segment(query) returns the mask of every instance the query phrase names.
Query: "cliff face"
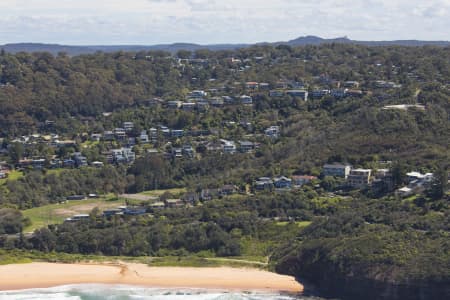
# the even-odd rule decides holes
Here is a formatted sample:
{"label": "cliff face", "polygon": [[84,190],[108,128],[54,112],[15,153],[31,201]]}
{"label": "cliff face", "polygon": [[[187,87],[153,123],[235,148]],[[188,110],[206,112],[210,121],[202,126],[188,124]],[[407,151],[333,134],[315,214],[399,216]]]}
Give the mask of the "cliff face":
{"label": "cliff face", "polygon": [[[314,293],[318,294],[323,297],[330,297],[348,300],[419,300],[450,299],[450,284],[444,282],[424,281],[414,281],[398,283],[390,281],[392,274],[396,270],[392,268],[382,271],[386,272],[382,278],[378,279],[374,277],[369,278],[361,276],[362,270],[355,266],[354,270],[347,270],[346,275],[342,271],[341,266],[337,265],[332,262],[327,260],[325,256],[315,253],[315,258],[304,253],[300,253],[296,256],[289,256],[281,260],[276,266],[276,271],[280,273],[296,276],[300,282],[310,282],[313,286]],[[305,285],[305,292],[308,293],[311,288]]]}

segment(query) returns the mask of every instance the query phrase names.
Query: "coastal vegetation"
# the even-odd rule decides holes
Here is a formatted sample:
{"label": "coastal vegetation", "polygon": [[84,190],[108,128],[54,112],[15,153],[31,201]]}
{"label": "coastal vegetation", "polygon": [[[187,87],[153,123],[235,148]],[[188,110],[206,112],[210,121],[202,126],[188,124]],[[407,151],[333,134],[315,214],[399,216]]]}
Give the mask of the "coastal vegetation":
{"label": "coastal vegetation", "polygon": [[[351,298],[395,299],[444,298],[450,285],[449,202],[450,121],[450,47],[372,47],[334,44],[299,47],[262,45],[237,50],[182,52],[174,55],[160,51],[101,53],[71,57],[63,53],[53,56],[47,53],[0,53],[0,230],[0,264],[16,263],[34,260],[67,262],[91,260],[135,260],[153,265],[212,266],[231,265],[260,267],[295,276],[312,283],[325,295]],[[377,186],[374,176],[359,186],[350,185],[346,175],[329,176],[324,171],[324,165],[340,162],[374,173],[382,169],[388,179]],[[297,176],[307,180],[294,186],[289,183]],[[281,180],[286,186],[275,186],[273,178]]]}

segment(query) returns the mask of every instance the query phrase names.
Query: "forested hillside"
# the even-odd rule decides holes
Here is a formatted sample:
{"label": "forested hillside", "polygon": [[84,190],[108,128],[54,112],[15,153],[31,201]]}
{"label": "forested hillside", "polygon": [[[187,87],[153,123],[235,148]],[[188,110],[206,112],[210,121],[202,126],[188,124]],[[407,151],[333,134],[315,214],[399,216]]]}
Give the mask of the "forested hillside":
{"label": "forested hillside", "polygon": [[[448,296],[450,283],[449,231],[450,105],[450,47],[371,47],[333,43],[317,46],[255,46],[232,51],[181,50],[174,54],[161,51],[98,53],[71,57],[65,54],[34,53],[0,54],[0,246],[6,249],[36,250],[47,253],[147,256],[193,256],[205,257],[230,256],[268,260],[276,271],[294,275],[313,283],[323,294],[358,299],[439,299]],[[22,232],[34,220],[24,217],[24,210],[83,201],[87,197],[118,200],[121,196],[128,206],[110,210],[95,208],[88,214],[78,215],[60,224],[53,223],[32,233]],[[48,214],[58,214],[58,208]]]}

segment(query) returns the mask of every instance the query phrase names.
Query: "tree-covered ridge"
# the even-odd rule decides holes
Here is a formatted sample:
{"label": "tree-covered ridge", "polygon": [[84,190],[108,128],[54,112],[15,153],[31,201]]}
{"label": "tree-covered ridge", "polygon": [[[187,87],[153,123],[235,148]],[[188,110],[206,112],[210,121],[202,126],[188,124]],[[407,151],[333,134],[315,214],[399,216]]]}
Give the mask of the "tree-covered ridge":
{"label": "tree-covered ridge", "polygon": [[[432,90],[432,97],[423,97],[424,103],[446,103],[441,96],[447,92],[444,86],[449,75],[449,48],[368,47],[351,45],[332,44],[323,46],[309,46],[295,48],[281,45],[277,47],[261,46],[233,51],[224,51],[212,52],[205,50],[199,50],[194,53],[179,51],[178,57],[192,57],[202,60],[200,64],[185,63],[165,52],[111,53],[100,53],[71,57],[61,54],[54,56],[47,53],[20,53],[13,55],[2,52],[0,59],[0,83],[2,87],[0,91],[0,99],[2,107],[1,122],[3,134],[12,134],[35,128],[48,119],[66,119],[70,116],[97,116],[104,112],[130,106],[155,96],[170,98],[178,98],[186,95],[186,89],[226,87],[232,89],[234,82],[256,81],[270,83],[273,87],[280,78],[312,83],[315,76],[324,76],[330,80],[353,80],[363,82],[366,89],[379,80],[393,81],[402,84],[402,88],[394,98],[403,98],[414,95],[415,88],[424,86],[424,92],[429,85]],[[239,59],[239,63],[232,63],[231,58]]]}
{"label": "tree-covered ridge", "polygon": [[[249,256],[268,257],[278,271],[307,278],[332,295],[346,294],[355,284],[356,298],[365,295],[364,289],[382,291],[392,298],[410,298],[398,286],[419,288],[418,296],[429,283],[439,294],[448,283],[449,275],[448,239],[449,223],[448,173],[450,157],[450,48],[371,47],[336,44],[292,48],[287,46],[259,46],[232,51],[179,51],[175,56],[165,52],[101,53],[72,57],[42,53],[0,54],[0,133],[3,138],[0,150],[0,206],[9,208],[0,212],[0,246],[7,249],[35,249],[45,252],[109,255],[170,255]],[[127,205],[142,212],[126,214],[126,208],[108,215],[97,209],[85,216],[22,235],[21,230],[29,221],[16,210],[64,202],[71,196],[137,193],[140,198],[150,190],[183,188],[183,194],[164,194]],[[339,162],[369,174],[361,186],[351,185],[347,175],[330,175],[325,172],[325,165]],[[292,182],[297,176],[308,181],[293,186]],[[379,170],[387,174],[377,188]],[[285,181],[286,186],[276,186],[275,180]],[[412,194],[399,193],[401,187]]]}
{"label": "tree-covered ridge", "polygon": [[354,202],[349,210],[343,210],[327,218],[318,219],[302,231],[298,238],[302,242],[292,242],[276,254],[277,270],[284,273],[293,274],[317,284],[325,294],[332,295],[339,294],[350,299],[369,291],[369,299],[409,298],[413,299],[443,297],[448,291],[450,275],[449,238],[448,197],[436,202],[399,203],[392,199],[386,199],[374,201]]}

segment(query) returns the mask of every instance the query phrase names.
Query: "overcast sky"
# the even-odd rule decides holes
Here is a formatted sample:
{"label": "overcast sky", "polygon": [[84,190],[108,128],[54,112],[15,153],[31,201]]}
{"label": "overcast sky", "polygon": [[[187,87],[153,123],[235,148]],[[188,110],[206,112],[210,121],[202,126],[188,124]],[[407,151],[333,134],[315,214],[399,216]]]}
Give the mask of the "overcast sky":
{"label": "overcast sky", "polygon": [[134,44],[151,44],[181,42],[192,42],[205,44],[220,43],[243,43],[284,41],[306,35],[316,35],[328,38],[346,36],[353,39],[366,40],[416,39],[429,40],[450,40],[450,0],[200,0],[0,0],[0,44],[20,42],[37,42],[79,45]]}

